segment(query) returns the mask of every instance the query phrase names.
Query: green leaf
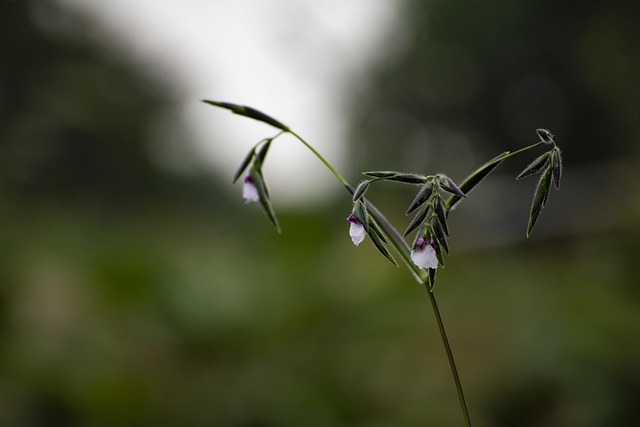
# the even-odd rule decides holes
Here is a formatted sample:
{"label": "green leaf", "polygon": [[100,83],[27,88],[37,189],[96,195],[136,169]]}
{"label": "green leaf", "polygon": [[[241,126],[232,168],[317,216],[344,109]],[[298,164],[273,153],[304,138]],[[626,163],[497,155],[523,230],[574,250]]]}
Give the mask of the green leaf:
{"label": "green leaf", "polygon": [[410,205],[406,213],[408,215],[423,204],[430,198],[433,193],[433,181],[429,180],[420,190]]}
{"label": "green leaf", "polygon": [[[374,245],[383,256],[388,259],[391,263],[397,267],[399,266],[382,241],[382,235],[377,234],[377,226],[372,226],[368,234],[370,238]],[[370,224],[373,225],[373,222]]]}
{"label": "green leaf", "polygon": [[544,153],[537,158],[522,171],[516,178],[516,181],[531,175],[537,173],[545,167],[549,161],[550,155],[551,155],[551,151]]}
{"label": "green leaf", "polygon": [[444,175],[440,175],[440,188],[459,197],[465,198],[466,194],[448,177]]}
{"label": "green leaf", "polygon": [[265,139],[259,144],[258,144],[260,147],[257,153],[257,157],[262,165],[263,164],[266,157],[268,149],[269,149],[273,139],[271,138],[267,138],[269,139]]}
{"label": "green leaf", "polygon": [[[506,158],[503,157],[510,153],[508,151],[502,153],[481,166],[464,180],[459,187],[465,194],[468,194]],[[459,196],[453,195],[447,201],[446,205],[448,210],[454,209],[452,208],[463,199]]]}
{"label": "green leaf", "polygon": [[441,246],[437,242],[431,247],[433,247],[436,254],[436,257],[438,260],[439,265],[444,268],[445,265],[444,258]]}
{"label": "green leaf", "polygon": [[429,287],[432,291],[435,285],[436,277],[436,269],[432,269],[430,268],[428,272],[429,276]]}
{"label": "green leaf", "polygon": [[447,238],[442,227],[438,221],[434,221],[433,223],[432,221],[432,229],[435,235],[436,239],[445,251],[448,255],[449,253],[449,249],[447,241]]}
{"label": "green leaf", "polygon": [[367,172],[363,172],[364,175],[368,176],[382,180],[387,180],[401,182],[406,183],[417,184],[424,183],[426,180],[428,178],[422,175],[411,174],[393,171],[369,171]]}
{"label": "green leaf", "polygon": [[542,174],[537,186],[531,208],[529,221],[528,224],[526,236],[529,237],[533,228],[536,223],[540,213],[546,202],[550,188],[551,180],[551,169],[549,169],[543,174]]}
{"label": "green leaf", "polygon": [[563,167],[562,162],[562,155],[560,149],[556,147],[553,151],[551,159],[551,165],[553,172],[553,180],[556,190],[559,190],[560,186],[561,179]]}
{"label": "green leaf", "polygon": [[414,217],[409,225],[403,235],[405,237],[421,225],[424,221],[430,209],[430,205],[424,205],[418,212]]}
{"label": "green leaf", "polygon": [[393,171],[366,171],[368,172],[363,172],[364,175],[376,178],[389,178],[399,174],[399,172]]}
{"label": "green leaf", "polygon": [[362,224],[368,234],[369,232],[369,225],[368,214],[365,206],[361,199],[354,203],[352,213],[357,220]]}
{"label": "green leaf", "polygon": [[230,103],[207,100],[201,100],[201,102],[229,110],[236,114],[254,119],[268,124],[286,132],[291,131],[288,127],[275,119],[251,107]]}
{"label": "green leaf", "polygon": [[448,238],[449,232],[447,222],[446,214],[443,203],[442,198],[438,195],[433,203],[434,210],[436,214],[438,221],[442,228],[444,233]]}
{"label": "green leaf", "polygon": [[254,162],[251,172],[251,176],[256,187],[259,197],[259,201],[263,211],[272,224],[275,228],[278,233],[281,233],[281,228],[278,221],[273,208],[269,199],[267,187],[261,172]]}
{"label": "green leaf", "polygon": [[235,173],[233,177],[232,183],[235,183],[238,179],[244,172],[253,158],[254,158],[255,150],[255,146],[245,157],[239,167]]}
{"label": "green leaf", "polygon": [[388,244],[388,241],[385,235],[380,229],[376,222],[370,217],[369,218],[369,227],[371,228],[371,232],[376,233],[382,241],[384,244]]}
{"label": "green leaf", "polygon": [[353,200],[354,202],[358,200],[364,195],[367,190],[369,186],[371,181],[367,180],[363,180],[365,181],[360,182],[358,186],[356,188],[353,194]]}

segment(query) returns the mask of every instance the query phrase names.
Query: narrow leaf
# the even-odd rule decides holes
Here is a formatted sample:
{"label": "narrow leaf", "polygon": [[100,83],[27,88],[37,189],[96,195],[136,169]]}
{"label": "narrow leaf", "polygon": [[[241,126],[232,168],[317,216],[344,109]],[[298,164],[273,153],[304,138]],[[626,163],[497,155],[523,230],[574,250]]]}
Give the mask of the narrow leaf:
{"label": "narrow leaf", "polygon": [[388,259],[391,263],[397,267],[399,266],[398,264],[385,246],[381,239],[382,236],[377,234],[376,228],[371,227],[368,234],[370,238],[374,245],[383,256]]}
{"label": "narrow leaf", "polygon": [[446,236],[443,229],[438,221],[434,221],[432,224],[432,229],[435,235],[437,240],[448,255],[449,253],[449,249]]}
{"label": "narrow leaf", "polygon": [[551,155],[551,151],[544,153],[537,158],[522,171],[516,178],[516,181],[531,175],[537,173],[545,167],[549,161],[550,155]]}
{"label": "narrow leaf", "polygon": [[561,179],[563,167],[562,162],[562,155],[560,149],[556,148],[553,152],[551,161],[553,170],[553,178],[555,189],[559,191]]}
{"label": "narrow leaf", "polygon": [[370,226],[372,232],[377,234],[379,236],[383,243],[388,244],[388,241],[385,235],[380,229],[376,222],[370,217],[369,218],[369,228]]}
{"label": "narrow leaf", "polygon": [[261,163],[262,164],[263,164],[273,139],[269,138],[262,141],[259,149],[257,153],[257,157]]}
{"label": "narrow leaf", "polygon": [[370,171],[366,172],[363,172],[364,175],[376,178],[389,178],[399,174],[399,172],[393,171]]}
{"label": "narrow leaf", "polygon": [[444,233],[448,237],[449,235],[449,230],[448,228],[446,214],[442,200],[442,198],[438,195],[433,203],[434,210],[436,214],[438,221],[442,228]]}
{"label": "narrow leaf", "polygon": [[436,269],[428,269],[429,277],[429,287],[432,291],[435,285],[436,277]]}
{"label": "narrow leaf", "polygon": [[424,183],[426,181],[426,177],[422,175],[411,174],[403,173],[399,173],[389,178],[384,178],[392,181],[396,181],[405,183],[418,184]]}
{"label": "narrow leaf", "polygon": [[254,158],[255,148],[254,148],[247,154],[238,168],[233,177],[233,178],[232,182],[235,183],[244,172],[247,168],[252,159]]}
{"label": "narrow leaf", "polygon": [[550,183],[551,177],[550,173],[546,172],[547,173],[542,174],[537,186],[531,208],[530,216],[528,224],[526,236],[529,237],[533,228],[537,221],[539,215],[546,202],[548,194],[550,187]]}
{"label": "narrow leaf", "polygon": [[436,257],[438,260],[439,265],[444,268],[445,266],[444,258],[443,254],[442,249],[439,243],[435,242],[432,246],[433,247],[436,254]]}
{"label": "narrow leaf", "polygon": [[365,206],[361,199],[354,203],[352,213],[355,217],[364,227],[366,232],[369,233],[369,223],[367,211]]}
{"label": "narrow leaf", "polygon": [[251,118],[255,120],[261,121],[282,130],[286,132],[291,131],[288,127],[275,119],[251,107],[230,103],[207,100],[201,100],[201,102],[211,105],[227,109],[236,114]]}
{"label": "narrow leaf", "polygon": [[276,229],[277,233],[281,233],[281,229],[273,208],[269,199],[267,187],[261,172],[254,164],[251,171],[251,176],[258,192],[259,197],[261,206],[263,211],[272,224]]}
{"label": "narrow leaf", "polygon": [[[473,189],[497,167],[501,162],[505,160],[505,156],[510,152],[503,152],[503,153],[490,160],[471,174],[460,184],[459,188],[466,194],[467,194]],[[456,204],[463,199],[459,196],[453,195],[446,202],[447,210],[453,209]]]}
{"label": "narrow leaf", "polygon": [[360,199],[365,193],[369,186],[371,181],[367,180],[363,180],[365,181],[360,182],[353,194],[353,200],[354,202]]}
{"label": "narrow leaf", "polygon": [[423,204],[429,199],[433,193],[433,181],[430,180],[422,187],[410,205],[406,213],[408,215]]}
{"label": "narrow leaf", "polygon": [[465,198],[466,194],[448,177],[444,175],[441,175],[440,178],[441,183],[440,188],[448,192],[460,197]]}
{"label": "narrow leaf", "polygon": [[421,225],[424,221],[430,209],[430,205],[424,205],[418,212],[414,217],[409,225],[403,235],[405,237]]}

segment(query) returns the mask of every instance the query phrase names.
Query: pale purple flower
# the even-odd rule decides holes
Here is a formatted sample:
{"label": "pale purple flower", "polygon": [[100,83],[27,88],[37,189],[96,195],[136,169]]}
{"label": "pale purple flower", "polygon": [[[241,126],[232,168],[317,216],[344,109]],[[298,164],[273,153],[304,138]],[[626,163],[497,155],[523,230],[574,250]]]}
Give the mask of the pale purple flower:
{"label": "pale purple flower", "polygon": [[420,236],[416,241],[415,245],[414,250],[411,251],[411,258],[414,264],[423,269],[428,268],[436,269],[438,266],[438,261],[435,250],[433,247],[433,239],[427,241],[424,236]]}
{"label": "pale purple flower", "polygon": [[251,174],[248,174],[245,179],[242,191],[242,196],[246,203],[257,202],[259,201],[259,195]]}
{"label": "pale purple flower", "polygon": [[346,219],[350,224],[350,228],[349,233],[353,243],[357,246],[365,239],[366,235],[366,231],[364,227],[352,213]]}

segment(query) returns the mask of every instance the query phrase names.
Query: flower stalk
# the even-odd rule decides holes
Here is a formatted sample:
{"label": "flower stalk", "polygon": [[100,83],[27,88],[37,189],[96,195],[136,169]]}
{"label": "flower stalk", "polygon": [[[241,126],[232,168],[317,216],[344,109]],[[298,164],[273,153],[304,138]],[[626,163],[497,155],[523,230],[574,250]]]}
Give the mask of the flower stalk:
{"label": "flower stalk", "polygon": [[[449,228],[447,222],[448,215],[473,189],[501,163],[507,159],[544,144],[551,145],[551,149],[536,159],[519,175],[517,180],[540,172],[541,177],[534,195],[527,231],[529,235],[547,201],[552,182],[559,189],[562,171],[562,155],[551,134],[547,129],[537,129],[538,142],[512,152],[506,151],[479,167],[458,185],[449,177],[441,173],[434,175],[421,175],[392,171],[379,171],[363,172],[368,177],[355,188],[307,141],[283,123],[251,107],[215,101],[203,100],[207,104],[230,110],[234,113],[266,123],[279,129],[279,133],[256,144],[245,158],[234,176],[234,182],[249,168],[243,187],[243,198],[248,202],[258,202],[269,219],[279,232],[280,227],[275,216],[261,169],[272,141],[285,133],[289,133],[311,151],[352,195],[353,209],[346,219],[350,224],[349,233],[353,243],[358,247],[368,235],[376,248],[394,265],[398,265],[386,246],[391,245],[403,261],[418,283],[424,285],[427,291],[450,367],[466,427],[471,427],[471,421],[460,377],[441,313],[434,292],[437,268],[444,265],[444,253],[449,254]],[[420,189],[407,210],[407,215],[417,211],[404,234],[400,234],[377,207],[365,197],[372,183],[385,180],[412,185],[419,185]],[[418,229],[411,247],[404,239]],[[443,198],[448,193],[448,200]]]}

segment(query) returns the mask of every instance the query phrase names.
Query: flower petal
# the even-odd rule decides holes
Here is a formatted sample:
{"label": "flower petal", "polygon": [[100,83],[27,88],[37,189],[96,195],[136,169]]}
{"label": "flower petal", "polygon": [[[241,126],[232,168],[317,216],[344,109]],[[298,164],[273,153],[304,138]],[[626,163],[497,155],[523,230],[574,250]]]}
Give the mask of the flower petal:
{"label": "flower petal", "polygon": [[250,174],[245,178],[242,192],[242,196],[244,200],[248,203],[253,202],[259,202],[259,195],[256,187]]}
{"label": "flower petal", "polygon": [[350,221],[350,228],[349,233],[353,243],[357,246],[365,239],[366,233],[365,229],[363,225],[357,221]]}
{"label": "flower petal", "polygon": [[411,252],[411,258],[415,265],[421,268],[429,268],[436,269],[438,266],[438,262],[435,250],[430,244],[426,244],[423,248],[417,248]]}

